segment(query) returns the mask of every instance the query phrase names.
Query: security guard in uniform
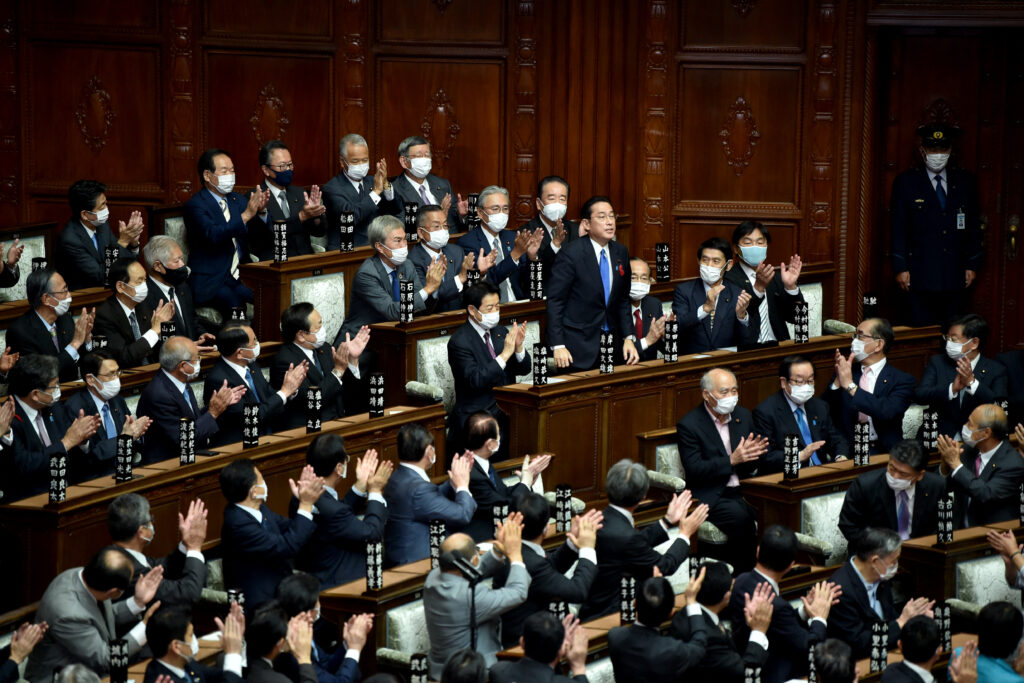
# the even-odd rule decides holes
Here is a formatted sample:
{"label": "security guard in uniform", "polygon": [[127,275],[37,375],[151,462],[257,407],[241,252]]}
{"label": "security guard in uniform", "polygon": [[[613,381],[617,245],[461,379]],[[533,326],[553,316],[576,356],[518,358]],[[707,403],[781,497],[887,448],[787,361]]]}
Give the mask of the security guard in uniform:
{"label": "security guard in uniform", "polygon": [[968,291],[983,261],[983,255],[978,217],[979,203],[976,177],[968,171],[949,166],[952,144],[961,131],[946,124],[934,123],[919,127],[916,134],[921,138],[920,153],[925,167],[909,169],[898,175],[893,184],[890,207],[892,264],[898,285],[908,294],[910,324],[918,326],[946,323],[968,309]]}

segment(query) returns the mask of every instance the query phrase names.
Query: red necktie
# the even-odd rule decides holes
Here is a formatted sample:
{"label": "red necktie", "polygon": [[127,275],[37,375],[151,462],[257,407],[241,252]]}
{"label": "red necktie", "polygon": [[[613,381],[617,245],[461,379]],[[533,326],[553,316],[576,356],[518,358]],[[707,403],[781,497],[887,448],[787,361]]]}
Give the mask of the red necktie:
{"label": "red necktie", "polygon": [[639,341],[644,337],[643,328],[643,323],[640,309],[639,308],[634,311],[635,326],[635,330],[637,342],[639,345]]}

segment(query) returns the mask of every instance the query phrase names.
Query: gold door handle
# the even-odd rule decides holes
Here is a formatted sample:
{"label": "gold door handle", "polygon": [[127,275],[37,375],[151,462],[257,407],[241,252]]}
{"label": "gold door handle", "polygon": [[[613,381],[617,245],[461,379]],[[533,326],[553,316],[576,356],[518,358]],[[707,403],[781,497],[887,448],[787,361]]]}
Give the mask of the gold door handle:
{"label": "gold door handle", "polygon": [[1017,247],[1018,237],[1020,226],[1020,218],[1017,214],[1010,217],[1007,229],[1007,258],[1010,260],[1015,260]]}

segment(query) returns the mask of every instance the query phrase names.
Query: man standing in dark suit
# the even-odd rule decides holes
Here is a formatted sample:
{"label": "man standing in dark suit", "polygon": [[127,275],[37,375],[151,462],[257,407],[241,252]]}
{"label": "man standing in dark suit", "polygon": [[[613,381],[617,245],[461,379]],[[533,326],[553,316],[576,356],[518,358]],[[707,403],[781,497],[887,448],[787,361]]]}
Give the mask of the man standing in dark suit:
{"label": "man standing in dark suit", "polygon": [[18,263],[24,250],[24,245],[16,238],[10,249],[6,249],[6,242],[0,242],[0,288],[7,288],[12,287],[20,280],[20,269]]}
{"label": "man standing in dark suit", "polygon": [[945,124],[937,123],[918,127],[917,134],[921,139],[920,153],[925,167],[907,170],[898,175],[893,183],[890,205],[890,226],[892,268],[901,289],[907,293],[912,326],[946,324],[950,318],[964,312],[968,303],[968,291],[984,261],[979,216],[979,202],[976,176],[966,170],[948,167],[953,140],[961,131]]}
{"label": "man standing in dark suit", "polygon": [[[606,487],[609,503],[603,514],[603,526],[597,533],[596,551],[598,558],[598,573],[590,592],[579,611],[580,620],[587,621],[615,611],[619,606],[622,576],[632,576],[639,582],[651,576],[656,567],[664,577],[672,575],[689,555],[690,540],[707,517],[708,505],[701,504],[689,512],[692,496],[689,490],[673,497],[663,518],[640,531],[636,530],[632,512],[647,495],[649,480],[645,466],[623,458],[609,469],[606,479]],[[663,555],[655,550],[655,546],[670,540],[669,531],[675,525],[680,532]]]}
{"label": "man standing in dark suit", "polygon": [[129,258],[138,256],[140,235],[144,227],[140,211],[133,211],[127,224],[120,220],[118,235],[115,239],[110,226],[105,185],[95,180],[79,180],[68,189],[68,197],[72,215],[59,236],[55,254],[56,268],[66,276],[69,289],[76,290],[91,287],[103,287],[107,285],[104,275],[105,252],[108,246],[115,247],[115,258]]}
{"label": "man standing in dark suit", "polygon": [[777,270],[767,259],[767,249],[771,239],[767,228],[758,221],[744,221],[734,231],[732,237],[733,246],[738,256],[738,266],[725,271],[725,279],[735,284],[752,297],[748,309],[753,340],[761,344],[790,339],[786,322],[795,323],[796,304],[804,300],[797,283],[802,267],[802,261],[798,254],[791,256],[788,264],[782,263]]}
{"label": "man standing in dark suit", "polygon": [[317,185],[311,186],[308,193],[291,185],[295,166],[287,146],[280,140],[270,140],[262,146],[259,153],[259,160],[264,179],[258,186],[247,193],[247,199],[255,193],[270,192],[269,198],[260,213],[246,225],[253,253],[261,260],[272,260],[274,255],[273,236],[273,225],[278,221],[286,221],[287,255],[292,256],[313,254],[310,236],[324,236],[326,227],[325,207],[321,202],[321,191]]}
{"label": "man standing in dark suit", "polygon": [[245,621],[240,604],[236,603],[230,607],[226,620],[214,619],[222,633],[220,645],[224,654],[220,668],[209,667],[195,661],[198,649],[198,643],[191,619],[191,611],[188,607],[163,605],[150,618],[145,630],[149,645],[155,656],[146,667],[143,683],[158,683],[161,679],[168,683],[242,683],[242,650]]}
{"label": "man standing in dark suit", "polygon": [[931,357],[916,393],[916,402],[924,403],[939,414],[939,433],[956,438],[971,412],[979,405],[1005,400],[1008,393],[1008,381],[1006,368],[998,362],[981,355],[981,349],[988,340],[989,328],[984,319],[972,313],[953,320],[944,334],[945,352]]}
{"label": "man standing in dark suit", "polygon": [[846,493],[838,523],[840,531],[847,540],[851,552],[856,550],[861,536],[867,528],[888,529],[896,532],[902,540],[937,534],[938,508],[939,499],[946,493],[946,481],[938,474],[927,471],[928,455],[917,440],[903,440],[894,445],[889,454],[887,469],[866,472],[855,479]]}
{"label": "man standing in dark suit", "polygon": [[97,307],[93,333],[107,337],[107,348],[117,358],[119,365],[131,368],[156,362],[160,345],[161,323],[170,321],[174,314],[173,304],[168,301],[161,302],[156,309],[151,309],[146,302],[148,291],[146,272],[140,263],[133,259],[120,259],[112,264],[109,274],[113,295]]}
{"label": "man standing in dark suit", "polygon": [[262,474],[250,459],[239,459],[231,462],[220,471],[220,487],[227,501],[221,534],[225,586],[229,589],[242,589],[248,604],[257,606],[272,597],[279,582],[292,573],[292,562],[315,529],[312,511],[315,502],[323,492],[323,479],[316,476],[309,465],[304,468],[298,481],[288,480],[292,493],[299,501],[296,516],[290,521],[269,508],[267,504],[269,488]]}
{"label": "man standing in dark suit", "polygon": [[223,326],[217,336],[217,346],[220,356],[207,375],[204,384],[204,403],[208,403],[214,393],[226,385],[231,388],[242,387],[246,389],[246,399],[228,407],[218,419],[219,430],[210,438],[210,446],[240,442],[243,438],[244,416],[243,406],[249,403],[256,403],[259,407],[260,434],[272,433],[274,424],[284,412],[287,405],[305,380],[308,368],[307,363],[291,364],[284,375],[280,389],[275,392],[265,378],[257,362],[260,352],[260,345],[251,326],[241,321],[232,321]]}
{"label": "man standing in dark suit", "polygon": [[181,418],[188,417],[194,420],[196,448],[204,448],[219,428],[217,420],[229,406],[239,402],[247,389],[243,386],[229,387],[226,382],[206,401],[206,410],[200,411],[190,383],[199,376],[200,368],[199,352],[194,342],[183,337],[171,337],[162,346],[159,359],[161,368],[142,392],[137,408],[138,413],[152,417],[153,423],[144,442],[142,463],[145,464],[178,457],[180,453],[179,439]]}
{"label": "man standing in dark suit", "polygon": [[153,311],[163,302],[172,302],[176,334],[196,341],[202,352],[213,350],[214,335],[206,331],[196,313],[190,289],[187,285],[188,271],[181,248],[174,239],[166,235],[155,235],[150,237],[143,251],[149,271],[146,303]]}
{"label": "man standing in dark suit", "polygon": [[394,188],[387,177],[387,164],[384,157],[377,161],[374,175],[370,176],[370,157],[366,140],[360,135],[354,133],[343,136],[339,146],[339,159],[342,171],[323,186],[323,201],[327,211],[327,251],[334,251],[340,247],[340,213],[351,211],[354,215],[354,246],[368,245],[367,229],[373,219],[382,215],[403,216],[401,202],[396,200]]}
{"label": "man standing in dark suit", "polygon": [[[769,643],[766,636],[773,612],[771,588],[767,582],[759,585],[751,596],[746,595],[743,616],[749,631],[749,635],[743,655],[738,651],[737,646],[725,631],[719,616],[730,603],[733,580],[727,565],[721,562],[711,562],[703,564],[704,580],[696,598],[701,609],[707,641],[704,656],[696,666],[689,671],[687,679],[699,683],[744,683],[745,667],[762,667],[767,656]],[[692,640],[691,617],[684,612],[677,612],[672,620],[671,635],[685,642]]]}
{"label": "man standing in dark suit", "polygon": [[814,367],[810,360],[802,356],[789,356],[782,361],[779,368],[780,390],[766,399],[753,410],[753,418],[756,432],[769,438],[769,449],[763,459],[764,466],[759,473],[779,472],[783,470],[785,437],[790,434],[798,436],[801,444],[800,467],[814,466],[847,458],[849,451],[848,443],[831,420],[828,405],[821,399],[814,397]]}
{"label": "man standing in dark suit", "polygon": [[[273,604],[257,611],[247,629],[246,637],[247,667],[247,683],[318,683],[318,673],[312,661],[313,627],[309,620],[301,618],[290,621],[283,607]],[[273,663],[286,648],[298,663],[296,680],[273,669]]]}
{"label": "man standing in dark suit", "polygon": [[794,565],[797,552],[796,534],[785,526],[773,525],[763,532],[757,551],[757,563],[754,570],[739,575],[734,583],[727,613],[733,626],[733,636],[736,643],[741,643],[748,639],[749,628],[743,615],[747,596],[753,596],[762,584],[767,583],[771,586],[773,611],[767,634],[770,647],[761,678],[764,683],[781,683],[806,674],[809,650],[815,645],[825,640],[830,610],[838,597],[838,590],[834,584],[823,581],[811,587],[799,610],[794,609],[781,595],[778,585],[782,578]]}
{"label": "man standing in dark suit", "polygon": [[51,269],[41,269],[31,273],[27,278],[26,287],[27,298],[31,309],[13,321],[7,331],[6,342],[12,352],[23,354],[39,354],[51,356],[58,360],[60,380],[66,382],[77,380],[79,376],[77,364],[80,352],[91,348],[91,337],[95,311],[90,312],[83,308],[77,321],[69,313],[73,297],[61,274]]}
{"label": "man standing in dark suit", "polygon": [[[533,613],[525,622],[519,642],[525,655],[517,661],[498,661],[489,672],[489,683],[518,683],[522,681],[533,683],[587,683],[585,671],[588,639],[585,629],[570,616],[561,624],[557,617],[546,610]],[[568,661],[572,678],[556,674],[554,669],[564,656]]]}
{"label": "man standing in dark suit", "polygon": [[893,329],[887,320],[879,318],[863,320],[854,331],[848,358],[837,350],[835,356],[835,378],[822,397],[827,402],[848,443],[853,442],[854,424],[867,422],[870,426],[871,453],[886,453],[903,437],[903,417],[913,398],[916,382],[914,377],[897,369],[887,362],[887,356],[894,339]]}
{"label": "man standing in dark suit", "polygon": [[742,499],[739,487],[741,480],[757,474],[761,458],[767,451],[769,440],[761,435],[755,436],[755,428],[750,411],[738,405],[739,390],[735,375],[727,370],[717,368],[706,372],[701,381],[703,402],[679,420],[676,426],[679,455],[687,477],[687,486],[698,499],[709,506],[709,520],[728,536],[729,542],[723,550],[728,556],[724,558],[739,572],[748,570],[753,564],[752,550],[756,539],[754,510]]}
{"label": "man standing in dark suit", "polygon": [[539,227],[544,229],[543,238],[538,253],[543,264],[543,278],[545,285],[549,281],[551,270],[558,252],[564,244],[580,237],[580,224],[565,218],[570,190],[568,182],[559,176],[547,176],[538,182],[536,205],[539,214],[533,219],[520,227],[520,231],[535,232]]}
{"label": "man standing in dark suit", "polygon": [[639,361],[653,360],[657,358],[657,353],[664,350],[665,323],[669,320],[674,320],[674,313],[666,315],[660,301],[649,293],[653,281],[647,261],[635,256],[631,261],[630,314],[634,327],[635,335],[639,342]]}
{"label": "man standing in dark suit", "polygon": [[1008,428],[1006,413],[998,405],[989,404],[976,407],[962,428],[961,441],[939,434],[938,448],[942,461],[940,472],[946,476],[948,489],[956,494],[954,498],[958,521],[963,521],[965,526],[979,526],[1018,518],[1020,485],[1024,480],[1024,460],[1007,440]]}
{"label": "man standing in dark suit", "polygon": [[[497,289],[490,282],[482,281],[467,289],[464,296],[467,313],[467,323],[456,330],[449,339],[447,347],[449,364],[454,378],[455,402],[450,413],[447,446],[450,454],[462,451],[466,419],[475,412],[485,411],[498,420],[499,427],[508,432],[509,418],[499,407],[493,395],[493,388],[515,383],[520,375],[529,374],[533,361],[524,348],[526,324],[514,324],[511,331],[499,324],[500,308]],[[507,447],[499,452],[498,460],[507,458]]]}
{"label": "man standing in dark suit", "polygon": [[420,136],[411,136],[403,140],[398,147],[399,161],[404,173],[391,181],[398,198],[394,205],[396,217],[401,218],[405,203],[416,203],[421,206],[429,204],[440,205],[447,215],[449,224],[457,232],[462,232],[465,227],[465,216],[468,211],[468,200],[454,194],[450,182],[432,174],[432,155],[430,145],[426,139]]}
{"label": "man standing in dark suit", "polygon": [[220,311],[225,319],[230,318],[230,310],[253,302],[253,293],[240,281],[239,266],[251,260],[246,225],[264,209],[269,199],[269,191],[253,192],[247,200],[233,191],[235,184],[235,172],[234,165],[228,153],[221,149],[211,148],[202,153],[197,165],[198,173],[203,186],[184,206],[184,218],[191,258],[191,273],[189,281],[196,305],[209,305]]}
{"label": "man standing in dark suit", "polygon": [[725,347],[737,347],[756,341],[757,331],[753,328],[748,310],[753,297],[740,287],[724,278],[725,272],[732,267],[732,249],[724,239],[716,237],[704,241],[698,248],[700,279],[679,283],[674,290],[673,311],[679,324],[681,354],[699,353]]}
{"label": "man standing in dark suit", "polygon": [[615,214],[608,197],[596,196],[590,198],[581,208],[581,224],[589,236],[569,243],[558,253],[547,293],[547,333],[549,346],[553,349],[557,367],[563,369],[590,370],[598,364],[601,332],[609,332],[614,335],[617,349],[621,343],[622,357],[627,364],[636,364],[639,360],[633,324],[629,316],[630,260],[627,248],[613,239],[616,231]]}
{"label": "man standing in dark suit", "polygon": [[426,205],[419,208],[417,215],[417,231],[420,241],[409,251],[409,258],[421,279],[425,281],[429,267],[434,262],[440,260],[446,261],[443,279],[436,295],[438,300],[434,312],[439,313],[463,308],[462,298],[469,272],[475,261],[473,254],[467,254],[458,244],[449,244],[449,227],[445,220],[445,214],[438,205]]}
{"label": "man standing in dark suit", "polygon": [[898,643],[900,651],[903,656],[902,661],[890,664],[883,670],[881,678],[882,683],[927,683],[935,680],[931,672],[943,652],[941,636],[938,626],[934,619],[920,615],[911,619],[903,626]]}

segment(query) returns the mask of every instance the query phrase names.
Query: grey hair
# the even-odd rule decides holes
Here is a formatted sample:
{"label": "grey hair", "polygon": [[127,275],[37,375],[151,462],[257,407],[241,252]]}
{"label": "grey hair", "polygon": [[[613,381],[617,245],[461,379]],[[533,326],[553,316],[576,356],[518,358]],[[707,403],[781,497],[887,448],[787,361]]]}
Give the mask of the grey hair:
{"label": "grey hair", "polygon": [[147,499],[139,494],[127,493],[119,496],[112,501],[108,508],[108,526],[112,539],[116,542],[123,542],[132,538],[137,532],[139,528],[148,524],[151,520],[150,505]]}
{"label": "grey hair", "polygon": [[167,262],[171,257],[173,247],[178,247],[180,250],[180,245],[171,237],[167,235],[154,235],[149,240],[143,250],[143,254],[149,269],[153,269],[155,261],[159,261],[166,266]]}
{"label": "grey hair", "polygon": [[645,466],[628,458],[623,458],[614,464],[609,470],[606,477],[606,491],[610,503],[627,508],[637,505],[647,494],[649,487],[649,477]]}
{"label": "grey hair", "polygon": [[339,154],[348,162],[347,149],[349,145],[364,146],[368,146],[364,137],[355,133],[350,133],[342,137],[339,146]]}
{"label": "grey hair", "polygon": [[399,156],[408,158],[408,151],[412,146],[423,145],[429,145],[429,142],[423,136],[411,136],[406,138],[399,143],[398,150]]}
{"label": "grey hair", "polygon": [[394,216],[390,215],[380,215],[372,220],[367,229],[368,240],[371,247],[377,243],[385,244],[389,234],[398,228],[404,229],[404,223]]}
{"label": "grey hair", "polygon": [[888,557],[898,550],[902,541],[898,533],[890,529],[877,527],[869,527],[864,530],[857,544],[856,553],[857,558],[863,561],[867,561],[873,556]]}
{"label": "grey hair", "polygon": [[734,382],[737,378],[733,372],[724,368],[717,367],[709,369],[702,377],[700,385],[703,390],[713,393],[714,389],[714,385],[712,375],[715,371],[722,371],[728,373],[733,378]]}
{"label": "grey hair", "polygon": [[477,206],[483,207],[487,197],[491,195],[500,193],[505,195],[505,196],[511,203],[510,195],[507,189],[496,185],[491,185],[484,188],[479,194]]}
{"label": "grey hair", "polygon": [[96,673],[83,664],[77,663],[70,664],[61,669],[56,678],[56,683],[100,683],[101,679]]}
{"label": "grey hair", "polygon": [[159,362],[162,369],[168,372],[172,372],[176,368],[178,364],[184,361],[190,362],[192,358],[192,353],[189,347],[189,341],[186,337],[179,336],[168,339],[162,346],[159,355]]}

